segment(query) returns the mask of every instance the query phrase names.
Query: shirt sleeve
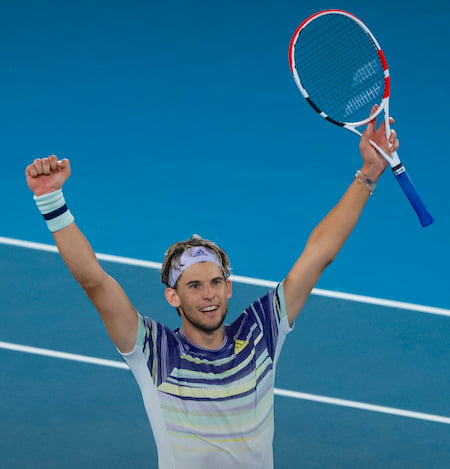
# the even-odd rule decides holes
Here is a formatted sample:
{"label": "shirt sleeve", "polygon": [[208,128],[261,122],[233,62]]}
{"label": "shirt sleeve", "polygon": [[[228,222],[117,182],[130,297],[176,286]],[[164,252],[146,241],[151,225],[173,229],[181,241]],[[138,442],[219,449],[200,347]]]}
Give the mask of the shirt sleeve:
{"label": "shirt sleeve", "polygon": [[258,325],[262,332],[262,336],[266,343],[267,348],[272,359],[276,362],[287,334],[294,328],[290,326],[287,316],[284,294],[284,284],[280,283],[276,288],[254,302],[246,311],[248,314],[253,315]]}
{"label": "shirt sleeve", "polygon": [[173,365],[176,361],[178,354],[177,349],[178,347],[177,342],[172,331],[161,323],[139,314],[138,319],[138,330],[135,347],[129,354],[121,354],[127,363],[128,363],[138,356],[143,356],[153,382],[157,387],[170,373]]}

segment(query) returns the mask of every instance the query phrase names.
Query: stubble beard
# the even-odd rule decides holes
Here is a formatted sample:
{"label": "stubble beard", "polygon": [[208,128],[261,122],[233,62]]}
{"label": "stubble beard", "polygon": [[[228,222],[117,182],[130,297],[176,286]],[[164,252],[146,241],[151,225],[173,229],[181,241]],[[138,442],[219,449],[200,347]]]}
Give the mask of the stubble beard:
{"label": "stubble beard", "polygon": [[211,333],[219,329],[223,326],[224,321],[228,311],[228,309],[226,309],[222,316],[217,323],[213,324],[206,324],[202,322],[195,319],[188,314],[181,308],[180,309],[184,318],[193,326],[197,329],[203,332],[207,333]]}

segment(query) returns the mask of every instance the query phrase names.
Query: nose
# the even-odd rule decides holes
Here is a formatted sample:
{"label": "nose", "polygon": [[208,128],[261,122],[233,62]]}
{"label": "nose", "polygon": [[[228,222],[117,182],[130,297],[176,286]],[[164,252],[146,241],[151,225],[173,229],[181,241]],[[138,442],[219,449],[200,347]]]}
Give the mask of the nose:
{"label": "nose", "polygon": [[211,284],[206,284],[203,289],[202,294],[204,299],[212,299],[214,296],[214,290]]}

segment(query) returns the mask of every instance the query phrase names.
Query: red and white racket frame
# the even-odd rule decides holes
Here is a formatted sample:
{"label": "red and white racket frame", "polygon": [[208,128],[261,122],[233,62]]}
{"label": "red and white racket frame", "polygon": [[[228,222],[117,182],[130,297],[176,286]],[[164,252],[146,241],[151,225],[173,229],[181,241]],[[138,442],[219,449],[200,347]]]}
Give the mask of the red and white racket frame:
{"label": "red and white racket frame", "polygon": [[[288,56],[290,68],[297,86],[303,96],[312,108],[322,117],[334,124],[344,128],[360,136],[363,134],[356,128],[365,125],[374,119],[382,112],[384,112],[384,117],[386,136],[388,140],[391,133],[389,118],[389,103],[391,86],[389,68],[384,54],[378,42],[372,33],[364,23],[354,15],[343,10],[331,9],[318,12],[305,19],[296,29],[290,41]],[[357,122],[339,122],[331,118],[316,105],[311,99],[307,91],[303,85],[296,67],[295,58],[295,50],[298,37],[304,28],[305,28],[313,21],[322,16],[332,14],[338,14],[346,16],[350,18],[358,24],[368,35],[371,39],[377,51],[383,71],[384,77],[384,91],[382,99],[377,110],[365,119]],[[388,154],[374,142],[369,141],[386,160],[390,166],[396,178],[417,214],[421,223],[424,227],[433,223],[434,219],[428,211],[422,201],[396,151],[392,152]]]}

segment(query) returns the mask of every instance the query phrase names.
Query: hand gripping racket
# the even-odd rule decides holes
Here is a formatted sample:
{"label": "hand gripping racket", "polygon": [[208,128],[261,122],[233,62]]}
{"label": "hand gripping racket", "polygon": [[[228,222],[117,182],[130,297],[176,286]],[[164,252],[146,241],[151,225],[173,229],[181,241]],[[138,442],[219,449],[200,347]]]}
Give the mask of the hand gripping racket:
{"label": "hand gripping racket", "polygon": [[[304,97],[317,113],[329,121],[358,135],[363,135],[355,128],[366,124],[383,111],[387,138],[390,134],[389,115],[390,77],[387,62],[379,44],[369,29],[355,15],[339,10],[326,10],[314,14],[301,23],[291,39],[289,50],[289,62],[296,84]],[[427,226],[435,221],[427,210],[396,152],[388,155],[371,140],[371,143],[388,162],[396,178],[418,216],[422,225]],[[374,116],[369,115],[374,104],[380,105]]]}

